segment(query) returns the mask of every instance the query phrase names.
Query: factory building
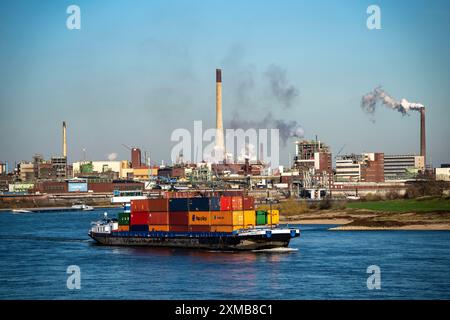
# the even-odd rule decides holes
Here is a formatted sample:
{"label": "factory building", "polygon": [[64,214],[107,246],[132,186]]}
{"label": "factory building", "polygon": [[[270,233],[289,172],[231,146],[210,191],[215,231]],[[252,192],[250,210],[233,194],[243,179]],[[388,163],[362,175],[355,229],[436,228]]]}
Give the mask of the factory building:
{"label": "factory building", "polygon": [[441,165],[441,168],[436,168],[435,171],[436,180],[439,181],[450,181],[450,166],[448,165]]}
{"label": "factory building", "polygon": [[86,176],[99,174],[116,173],[115,178],[123,177],[122,170],[129,167],[128,161],[83,161],[79,162],[73,162],[73,174],[75,177],[80,176]]}
{"label": "factory building", "polygon": [[332,158],[330,148],[326,145],[320,141],[316,140],[310,140],[312,141],[304,140],[300,140],[295,142],[296,149],[295,153],[294,162],[294,167],[299,170],[304,171],[313,168],[317,171],[322,172],[332,172]]}
{"label": "factory building", "polygon": [[20,162],[17,166],[18,171],[19,175],[19,179],[23,182],[33,181],[35,179],[35,175],[34,164],[31,162]]}
{"label": "factory building", "polygon": [[336,169],[335,180],[339,182],[350,181],[359,181],[361,176],[361,164],[363,159],[362,155],[351,154],[349,155],[341,155],[336,157]]}
{"label": "factory building", "polygon": [[56,176],[56,178],[63,178],[63,179],[69,176],[67,168],[67,157],[62,156],[64,157],[52,157],[51,160],[52,169]]}
{"label": "factory building", "polygon": [[148,166],[142,166],[139,168],[132,168],[128,173],[128,175],[123,177],[124,178],[130,178],[130,176],[133,180],[142,181],[147,181],[152,177],[156,177],[158,174],[158,167],[152,166],[151,168]]}
{"label": "factory building", "polygon": [[1,163],[0,161],[0,175],[4,175],[8,173],[7,163]]}
{"label": "factory building", "polygon": [[143,190],[144,184],[139,182],[124,180],[116,180],[97,178],[89,178],[85,179],[74,179],[61,181],[47,180],[38,181],[35,185],[35,191],[42,193],[54,194],[57,193],[80,192],[109,193],[113,193],[114,190]]}
{"label": "factory building", "polygon": [[384,160],[384,174],[386,180],[403,180],[415,178],[419,172],[424,172],[425,168],[425,160],[424,156],[414,155],[385,155]]}
{"label": "factory building", "polygon": [[336,161],[336,168],[335,181],[340,182],[385,182],[384,171],[384,153],[364,153],[360,155],[353,154],[337,156]]}

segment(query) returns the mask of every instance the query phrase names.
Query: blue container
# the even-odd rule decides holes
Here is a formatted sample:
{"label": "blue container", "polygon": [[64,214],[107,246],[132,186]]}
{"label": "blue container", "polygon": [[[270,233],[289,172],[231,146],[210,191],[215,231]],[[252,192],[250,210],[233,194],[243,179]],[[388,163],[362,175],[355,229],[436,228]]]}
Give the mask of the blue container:
{"label": "blue container", "polygon": [[211,197],[210,200],[210,210],[213,211],[219,211],[221,210],[220,205],[220,197]]}
{"label": "blue container", "polygon": [[189,209],[189,203],[188,198],[171,198],[173,199],[169,199],[169,211],[176,212],[188,211]]}
{"label": "blue container", "polygon": [[210,198],[205,197],[203,198],[190,198],[189,201],[189,211],[210,211]]}
{"label": "blue container", "polygon": [[130,227],[130,231],[144,232],[148,232],[149,230],[148,225],[131,225]]}

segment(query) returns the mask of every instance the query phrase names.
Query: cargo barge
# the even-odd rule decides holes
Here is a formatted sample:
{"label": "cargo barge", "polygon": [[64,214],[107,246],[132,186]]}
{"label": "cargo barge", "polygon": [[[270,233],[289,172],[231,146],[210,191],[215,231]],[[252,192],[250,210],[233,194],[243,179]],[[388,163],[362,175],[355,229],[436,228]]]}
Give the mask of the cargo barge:
{"label": "cargo barge", "polygon": [[271,210],[267,211],[255,210],[253,198],[241,196],[221,196],[219,197],[183,198],[163,199],[146,199],[132,200],[130,204],[125,205],[124,212],[119,214],[117,219],[106,219],[93,223],[88,235],[100,245],[125,246],[140,246],[186,248],[229,251],[270,249],[288,246],[291,239],[300,236],[300,229],[284,228],[279,226],[279,210]]}

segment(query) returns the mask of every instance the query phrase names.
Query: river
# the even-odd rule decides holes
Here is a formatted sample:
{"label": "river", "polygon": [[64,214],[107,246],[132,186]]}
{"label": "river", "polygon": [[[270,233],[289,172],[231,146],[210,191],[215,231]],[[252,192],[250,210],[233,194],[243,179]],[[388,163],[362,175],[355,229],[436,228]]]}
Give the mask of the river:
{"label": "river", "polygon": [[[277,252],[249,252],[241,253],[201,251],[180,249],[116,247],[97,246],[87,235],[90,222],[101,218],[105,210],[113,217],[118,213],[116,209],[104,209],[88,212],[38,213],[14,214],[10,212],[0,213],[0,299],[450,299],[450,231],[328,231],[329,225],[300,225],[302,237],[291,240],[290,249]],[[67,283],[69,266],[77,266],[80,271],[80,289],[69,289]],[[367,280],[370,275],[366,269],[372,265],[379,267],[380,289],[368,289]]]}

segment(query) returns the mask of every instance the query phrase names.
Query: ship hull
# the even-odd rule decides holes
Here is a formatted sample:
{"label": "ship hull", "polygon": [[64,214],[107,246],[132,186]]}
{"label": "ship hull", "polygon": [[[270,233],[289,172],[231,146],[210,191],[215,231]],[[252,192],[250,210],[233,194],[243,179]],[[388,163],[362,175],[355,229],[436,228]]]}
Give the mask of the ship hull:
{"label": "ship hull", "polygon": [[119,246],[136,246],[159,247],[184,248],[211,250],[238,251],[268,249],[284,247],[288,246],[291,238],[296,236],[289,233],[269,234],[232,235],[226,234],[218,236],[205,235],[197,234],[175,235],[167,233],[154,233],[150,232],[137,235],[130,232],[129,234],[117,234],[117,235],[92,232],[88,235],[100,245]]}

